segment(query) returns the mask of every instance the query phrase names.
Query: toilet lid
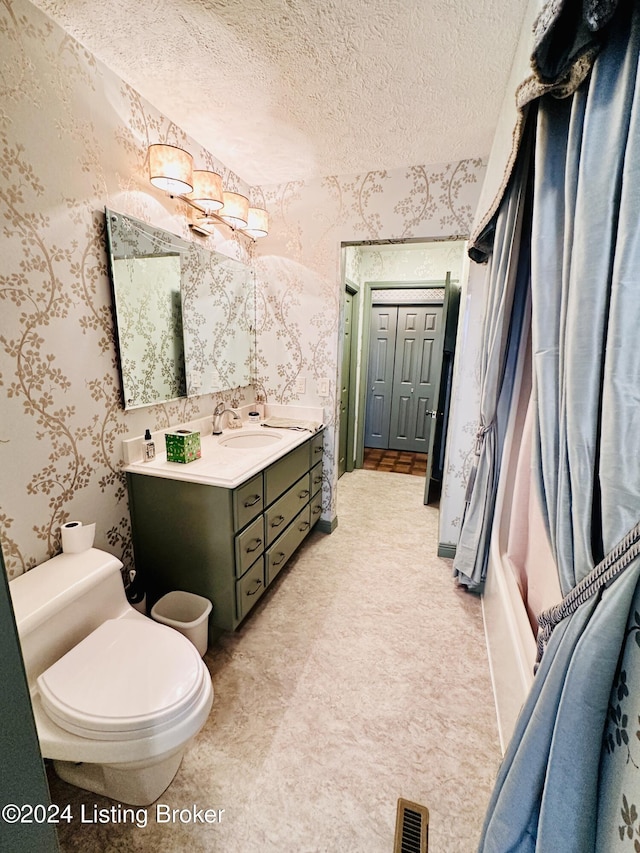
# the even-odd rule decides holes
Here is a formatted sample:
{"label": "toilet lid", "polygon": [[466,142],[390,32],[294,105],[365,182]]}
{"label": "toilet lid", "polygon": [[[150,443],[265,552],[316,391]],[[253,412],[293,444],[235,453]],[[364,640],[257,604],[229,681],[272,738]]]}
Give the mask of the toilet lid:
{"label": "toilet lid", "polygon": [[182,715],[197,699],[202,688],[206,669],[194,645],[175,630],[146,619],[124,619],[106,621],[43,673],[37,680],[43,705],[49,716],[65,730],[96,739],[145,737],[145,729],[153,729],[147,734],[156,733]]}

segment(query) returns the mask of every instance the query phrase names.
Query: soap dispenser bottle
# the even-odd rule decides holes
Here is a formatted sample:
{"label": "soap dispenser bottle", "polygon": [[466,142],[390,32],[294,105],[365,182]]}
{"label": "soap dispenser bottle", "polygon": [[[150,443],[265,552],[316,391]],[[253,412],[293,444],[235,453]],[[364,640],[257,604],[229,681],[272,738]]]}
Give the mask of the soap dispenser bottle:
{"label": "soap dispenser bottle", "polygon": [[143,462],[149,462],[155,458],[155,444],[152,438],[150,430],[146,429],[142,445],[142,454]]}

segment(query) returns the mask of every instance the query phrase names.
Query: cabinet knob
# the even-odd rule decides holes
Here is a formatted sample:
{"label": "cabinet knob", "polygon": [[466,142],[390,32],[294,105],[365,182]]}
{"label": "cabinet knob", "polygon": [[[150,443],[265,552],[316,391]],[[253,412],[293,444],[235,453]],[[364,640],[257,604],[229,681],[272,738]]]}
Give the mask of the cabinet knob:
{"label": "cabinet knob", "polygon": [[300,532],[304,532],[310,525],[311,524],[307,521],[303,521],[299,526],[299,530]]}
{"label": "cabinet knob", "polygon": [[285,517],[281,515],[280,515],[271,521],[270,527],[274,528],[278,527],[285,521]]}
{"label": "cabinet knob", "polygon": [[272,564],[274,567],[280,565],[283,561],[287,555],[283,552],[278,552],[278,555],[279,559],[275,560],[276,559],[272,560]]}
{"label": "cabinet knob", "polygon": [[298,495],[300,499],[303,499],[309,496],[310,492],[308,492],[310,491],[305,489],[300,491]]}
{"label": "cabinet knob", "polygon": [[260,500],[261,496],[260,494],[255,494],[257,495],[252,496],[245,501],[244,504],[245,509],[254,505]]}
{"label": "cabinet knob", "polygon": [[262,544],[262,539],[258,538],[251,540],[252,543],[256,543],[251,547],[247,546],[246,551],[246,553],[251,553],[257,550]]}

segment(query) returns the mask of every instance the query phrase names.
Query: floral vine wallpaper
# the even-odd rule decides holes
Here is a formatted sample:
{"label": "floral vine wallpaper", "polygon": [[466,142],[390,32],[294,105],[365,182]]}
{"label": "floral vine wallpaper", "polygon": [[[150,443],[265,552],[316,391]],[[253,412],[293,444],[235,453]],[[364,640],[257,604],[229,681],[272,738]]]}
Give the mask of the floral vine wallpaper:
{"label": "floral vine wallpaper", "polygon": [[[3,396],[0,430],[0,542],[10,578],[60,551],[59,526],[72,518],[97,523],[96,545],[117,554],[128,568],[133,565],[126,487],[121,468],[121,439],[210,414],[220,396],[230,405],[242,405],[261,393],[271,402],[323,405],[328,427],[323,519],[334,520],[337,475],[334,464],[337,369],[342,307],[342,242],[387,239],[464,239],[468,235],[484,173],[481,160],[284,184],[276,187],[250,188],[26,0],[0,0],[0,48],[4,63],[0,79],[0,210],[3,244],[0,278],[0,392]],[[205,395],[125,412],[122,407],[104,230],[104,206],[135,217],[190,240],[186,208],[151,188],[146,173],[147,145],[162,140],[189,149],[198,167],[221,171],[226,187],[244,192],[270,210],[270,235],[256,246],[256,351],[253,356],[254,387],[242,386],[219,395]],[[253,247],[221,230],[205,243],[226,256],[250,263]],[[329,394],[320,398],[319,379],[329,379]],[[300,376],[306,379],[305,394],[295,392]]]}
{"label": "floral vine wallpaper", "polygon": [[[0,0],[0,48],[3,58],[0,105],[0,210],[3,244],[0,278],[0,386],[3,396],[0,430],[0,522],[2,551],[10,578],[60,551],[59,525],[73,518],[97,523],[96,544],[122,558],[127,569],[133,565],[126,487],[121,468],[121,439],[208,414],[217,399],[210,395],[127,412],[122,409],[105,241],[105,205],[189,239],[186,211],[150,187],[145,169],[148,144],[164,140],[190,149],[197,163],[222,170],[226,185],[248,192],[246,185],[215,160],[26,0]],[[224,254],[246,261],[247,250],[221,233],[207,242]],[[226,394],[226,399],[238,404],[252,398],[250,388],[239,388]]]}

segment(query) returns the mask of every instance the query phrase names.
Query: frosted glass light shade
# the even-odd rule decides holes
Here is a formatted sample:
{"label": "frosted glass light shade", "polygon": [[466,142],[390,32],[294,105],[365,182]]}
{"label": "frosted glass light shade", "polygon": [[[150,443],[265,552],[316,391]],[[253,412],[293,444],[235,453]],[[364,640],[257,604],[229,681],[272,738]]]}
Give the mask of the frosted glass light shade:
{"label": "frosted glass light shade", "polygon": [[163,144],[153,144],[148,148],[149,160],[149,176],[151,184],[158,188],[173,194],[184,194],[189,193],[193,190],[192,165],[192,156],[186,151],[175,146]]}
{"label": "frosted glass light shade", "polygon": [[244,229],[247,225],[248,218],[249,202],[247,198],[240,194],[232,192],[224,192],[223,197],[224,205],[219,211],[218,215],[226,222],[233,227]]}
{"label": "frosted glass light shade", "polygon": [[250,236],[257,239],[268,235],[268,215],[266,210],[259,208],[250,207],[248,211],[248,218],[247,227],[243,230]]}
{"label": "frosted glass light shade", "polygon": [[223,190],[222,177],[218,174],[214,172],[206,170],[193,170],[193,192],[188,196],[192,201],[197,204],[207,213],[212,213],[220,210],[223,206]]}

